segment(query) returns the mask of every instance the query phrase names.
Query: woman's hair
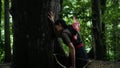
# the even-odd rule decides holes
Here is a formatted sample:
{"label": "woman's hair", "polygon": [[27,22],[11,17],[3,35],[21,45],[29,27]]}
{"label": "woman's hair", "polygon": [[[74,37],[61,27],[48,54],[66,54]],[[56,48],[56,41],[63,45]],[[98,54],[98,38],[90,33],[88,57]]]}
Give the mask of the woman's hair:
{"label": "woman's hair", "polygon": [[55,25],[57,25],[61,24],[64,29],[68,28],[67,27],[67,26],[66,22],[62,19],[59,19],[55,21]]}

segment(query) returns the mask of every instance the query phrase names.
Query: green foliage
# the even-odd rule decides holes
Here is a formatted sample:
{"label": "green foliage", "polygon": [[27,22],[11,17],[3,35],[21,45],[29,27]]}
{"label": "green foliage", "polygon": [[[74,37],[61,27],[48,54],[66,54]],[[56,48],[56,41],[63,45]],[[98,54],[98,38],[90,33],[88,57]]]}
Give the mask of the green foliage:
{"label": "green foliage", "polygon": [[0,63],[3,63],[4,58],[5,54],[3,45],[4,44],[0,43]]}
{"label": "green foliage", "polygon": [[[107,54],[107,59],[110,60],[115,61],[120,60],[119,58],[120,56],[120,39],[119,41],[120,37],[120,1],[118,0],[107,0],[106,5],[105,11],[104,15],[100,15],[102,16],[101,18],[101,22],[102,20],[105,24],[105,41],[106,39],[104,46],[105,44],[107,49],[106,56]],[[91,48],[93,44],[92,35],[92,29],[91,14],[91,0],[64,0],[63,3],[63,12],[62,10],[64,20],[68,21],[67,22],[67,24],[71,24],[73,22],[72,18],[73,16],[77,17],[80,23],[80,33],[83,40],[83,42],[85,46],[87,51],[88,51],[88,53]]]}
{"label": "green foliage", "polygon": [[4,9],[3,4],[4,6],[4,1],[2,0],[2,6],[0,6],[2,8],[1,17],[1,23],[0,24],[1,28],[0,26],[1,31],[0,34],[1,32],[0,36],[1,34],[0,39],[0,63],[3,63],[4,58],[5,54],[4,49],[4,44],[3,46],[4,42],[4,22],[3,24],[4,20],[4,10],[3,12]]}
{"label": "green foliage", "polygon": [[[2,6],[0,6],[2,8],[1,17],[1,25],[0,23],[1,28],[0,26],[1,31],[0,34],[1,32],[0,36],[1,34],[0,39],[0,63],[3,63],[4,61],[5,54],[4,47],[4,42],[5,38],[4,33],[4,0],[0,0],[2,1]],[[13,44],[13,39],[12,26],[12,17],[10,15],[10,37],[11,41],[10,39],[11,43],[11,49]],[[11,2],[10,1],[10,3],[11,3]]]}
{"label": "green foliage", "polygon": [[67,45],[63,43],[63,40],[60,38],[59,37],[60,43],[62,43],[62,46],[67,56],[69,56],[69,49]]}
{"label": "green foliage", "polygon": [[91,48],[93,43],[92,44],[92,40],[91,25],[92,25],[91,20],[91,5],[90,0],[64,0],[63,5],[63,9],[62,14],[63,12],[63,17],[67,23],[68,24],[72,24],[73,22],[72,16],[73,17],[74,16],[79,20],[80,24],[80,31],[81,37],[83,40],[83,42],[85,46],[87,51],[88,51],[88,53]]}
{"label": "green foliage", "polygon": [[120,12],[119,14],[120,10],[120,4],[119,4],[120,1],[118,0],[115,1],[119,1],[119,2],[111,1],[107,0],[107,3],[105,15],[103,17],[103,21],[105,22],[106,26],[106,34],[105,32],[106,37],[107,55],[108,59],[111,60],[115,61],[119,60],[120,55],[119,50],[120,52],[120,45],[119,47],[120,43],[118,42],[120,42],[119,38],[120,40],[120,27],[119,29],[120,21],[119,23],[120,19]]}

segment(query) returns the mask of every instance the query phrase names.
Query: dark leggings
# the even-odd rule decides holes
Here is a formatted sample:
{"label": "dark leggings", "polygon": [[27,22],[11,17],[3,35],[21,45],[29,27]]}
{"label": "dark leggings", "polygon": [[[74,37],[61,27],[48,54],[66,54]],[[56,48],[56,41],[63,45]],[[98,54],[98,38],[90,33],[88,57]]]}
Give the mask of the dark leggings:
{"label": "dark leggings", "polygon": [[[88,61],[88,57],[86,52],[83,46],[81,47],[76,49],[76,68],[82,68],[86,65]],[[65,66],[69,66],[66,68],[68,68],[73,64],[69,63],[71,62],[70,56],[68,62],[67,60],[67,65]]]}
{"label": "dark leggings", "polygon": [[88,60],[88,56],[86,51],[83,46],[81,47],[76,49],[76,68],[82,68],[87,64]]}

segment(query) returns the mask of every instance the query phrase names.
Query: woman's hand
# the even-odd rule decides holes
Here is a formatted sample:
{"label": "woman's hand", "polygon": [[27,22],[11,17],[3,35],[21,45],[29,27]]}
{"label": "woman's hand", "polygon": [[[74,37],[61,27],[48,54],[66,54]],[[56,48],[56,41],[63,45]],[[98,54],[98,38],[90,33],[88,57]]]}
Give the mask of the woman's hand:
{"label": "woman's hand", "polygon": [[49,14],[48,17],[52,22],[53,24],[54,22],[55,16],[55,12],[54,14],[51,10],[48,14]]}

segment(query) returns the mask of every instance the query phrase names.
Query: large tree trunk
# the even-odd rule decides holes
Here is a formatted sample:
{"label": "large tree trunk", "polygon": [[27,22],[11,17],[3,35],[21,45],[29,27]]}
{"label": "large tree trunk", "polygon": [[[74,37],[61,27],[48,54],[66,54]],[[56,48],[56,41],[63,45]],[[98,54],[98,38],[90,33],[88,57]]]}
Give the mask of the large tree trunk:
{"label": "large tree trunk", "polygon": [[11,62],[11,53],[10,40],[10,33],[9,20],[9,0],[4,0],[4,10],[5,8],[4,12],[5,10],[4,17],[4,23],[5,37],[5,63],[7,63]]}
{"label": "large tree trunk", "polygon": [[101,13],[100,15],[100,4],[99,0],[92,0],[92,19],[93,27],[93,31],[94,45],[94,58],[100,60],[104,58],[104,53],[103,48],[104,50],[103,46],[102,33],[102,26],[100,18]]}
{"label": "large tree trunk", "polygon": [[[50,9],[51,6],[55,11],[57,19],[58,17],[58,10],[60,5],[60,1],[58,0],[33,0],[12,0],[12,5],[11,12],[13,19],[14,24],[13,22],[14,43],[13,48],[14,48],[13,55],[13,63],[12,68],[42,68],[55,68],[55,66],[53,54],[53,34],[52,30],[51,25],[48,21],[48,12]],[[55,9],[53,8],[56,7]]]}

